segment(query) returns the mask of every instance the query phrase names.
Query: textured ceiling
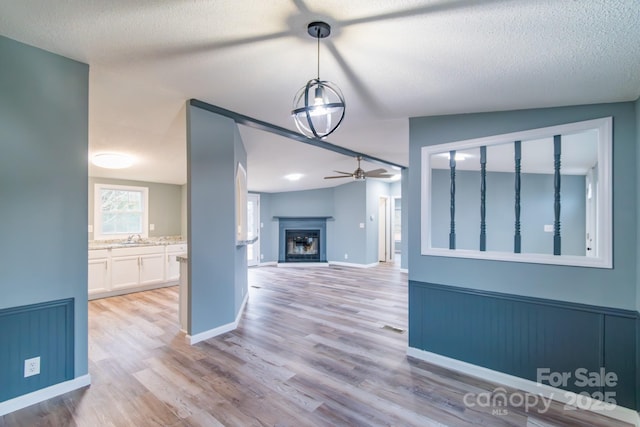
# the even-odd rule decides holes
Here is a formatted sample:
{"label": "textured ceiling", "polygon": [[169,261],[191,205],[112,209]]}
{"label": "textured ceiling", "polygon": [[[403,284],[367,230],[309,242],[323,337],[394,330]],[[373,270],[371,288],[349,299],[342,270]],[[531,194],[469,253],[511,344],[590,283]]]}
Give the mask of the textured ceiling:
{"label": "textured ceiling", "polygon": [[[313,20],[324,20],[332,25],[332,35],[321,42],[320,76],[337,84],[344,92],[348,111],[343,126],[327,141],[397,163],[408,165],[408,117],[632,100],[640,96],[640,8],[638,0],[482,0],[421,1],[415,0],[220,0],[216,1],[156,0],[0,0],[0,34],[90,64],[90,151],[124,150],[137,155],[141,161],[131,170],[111,172],[91,166],[91,175],[183,184],[186,180],[184,102],[191,97],[295,130],[289,114],[294,93],[316,73],[316,43],[306,32],[306,25]],[[355,160],[249,129],[241,129],[248,151],[249,187],[258,191],[281,191],[340,184],[343,180],[321,180],[333,170],[354,170]],[[298,171],[308,175],[295,184],[284,182],[282,175]],[[364,164],[365,170],[379,167]]]}

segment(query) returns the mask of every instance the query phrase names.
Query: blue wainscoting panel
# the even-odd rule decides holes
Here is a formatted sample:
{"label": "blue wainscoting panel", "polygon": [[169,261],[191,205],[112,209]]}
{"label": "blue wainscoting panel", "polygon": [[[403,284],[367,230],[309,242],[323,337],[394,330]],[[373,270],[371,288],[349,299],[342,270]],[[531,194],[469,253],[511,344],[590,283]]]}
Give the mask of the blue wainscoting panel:
{"label": "blue wainscoting panel", "polygon": [[[636,342],[638,331],[638,312],[511,295],[414,281],[409,281],[409,346],[534,381],[538,380],[538,369],[547,369],[551,373],[570,373],[566,383],[553,386],[578,393],[587,392],[596,398],[603,392],[613,393],[618,404],[633,409],[637,408],[637,373]],[[604,384],[585,385],[582,378],[598,372],[602,368],[617,375],[615,387]]]}
{"label": "blue wainscoting panel", "polygon": [[629,338],[638,333],[638,320],[620,316],[615,316],[607,315],[605,321],[604,347],[605,351],[605,365],[608,371],[615,373],[617,378],[617,386],[614,390],[610,388],[605,388],[605,391],[614,391],[617,404],[625,407],[638,409],[637,403],[639,390],[636,382],[637,370],[635,356],[637,350]]}
{"label": "blue wainscoting panel", "polygon": [[[65,299],[56,301],[0,310],[0,402],[74,378],[74,299]],[[24,378],[24,360],[40,356],[40,374]]]}

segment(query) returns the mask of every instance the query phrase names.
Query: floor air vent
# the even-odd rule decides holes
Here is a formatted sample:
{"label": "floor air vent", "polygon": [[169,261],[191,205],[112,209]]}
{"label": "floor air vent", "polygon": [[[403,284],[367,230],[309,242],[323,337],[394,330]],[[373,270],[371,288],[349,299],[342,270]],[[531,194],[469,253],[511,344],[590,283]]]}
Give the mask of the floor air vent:
{"label": "floor air vent", "polygon": [[404,329],[388,325],[384,325],[386,326],[383,326],[383,329],[389,330],[398,333],[404,333],[405,331]]}

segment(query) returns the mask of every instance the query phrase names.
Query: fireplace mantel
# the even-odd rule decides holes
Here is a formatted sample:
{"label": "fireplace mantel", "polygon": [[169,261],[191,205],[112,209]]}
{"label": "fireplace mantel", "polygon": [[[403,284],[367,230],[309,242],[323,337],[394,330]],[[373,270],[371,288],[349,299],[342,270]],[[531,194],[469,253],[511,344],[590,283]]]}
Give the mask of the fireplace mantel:
{"label": "fireplace mantel", "polygon": [[332,220],[335,219],[331,216],[273,216],[274,221],[275,220],[328,220]]}

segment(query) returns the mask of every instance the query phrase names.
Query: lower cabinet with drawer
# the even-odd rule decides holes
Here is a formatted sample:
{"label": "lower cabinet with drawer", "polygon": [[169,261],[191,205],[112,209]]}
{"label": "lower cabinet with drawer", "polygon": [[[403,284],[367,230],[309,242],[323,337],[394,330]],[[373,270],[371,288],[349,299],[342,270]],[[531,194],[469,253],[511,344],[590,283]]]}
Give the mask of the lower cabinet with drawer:
{"label": "lower cabinet with drawer", "polygon": [[102,249],[89,251],[88,284],[89,299],[93,299],[152,289],[160,287],[176,285],[179,280],[179,269],[177,276],[170,260],[175,261],[175,256],[186,253],[187,247],[185,243],[180,245],[154,246],[146,246],[123,248]]}

